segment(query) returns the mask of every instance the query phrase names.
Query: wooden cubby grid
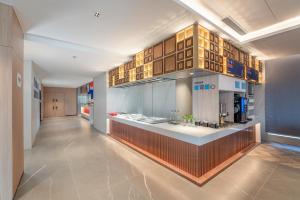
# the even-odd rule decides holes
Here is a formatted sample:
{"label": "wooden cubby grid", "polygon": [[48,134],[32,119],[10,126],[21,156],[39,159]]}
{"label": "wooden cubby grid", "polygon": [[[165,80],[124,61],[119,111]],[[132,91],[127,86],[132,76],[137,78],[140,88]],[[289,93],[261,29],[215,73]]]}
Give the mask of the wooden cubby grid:
{"label": "wooden cubby grid", "polygon": [[[262,75],[264,64],[255,57],[235,46],[227,40],[210,31],[204,27],[198,24],[194,24],[178,32],[174,35],[175,41],[174,51],[172,45],[174,41],[171,37],[134,55],[133,59],[129,62],[123,64],[116,68],[109,71],[109,76],[108,81],[110,87],[125,83],[148,78],[166,73],[193,68],[198,68],[228,75],[227,71],[228,59],[233,59],[239,62],[245,66],[245,74],[244,79],[247,79],[246,72],[247,68],[253,68],[259,72],[259,83],[262,83]],[[170,42],[172,49],[169,53],[165,55],[166,41],[171,38],[173,41],[168,41],[168,47],[170,47]],[[154,73],[154,61],[156,67],[162,67],[158,71],[160,73]],[[163,52],[154,53],[156,47]],[[165,65],[169,68],[167,70]],[[165,60],[167,58],[167,63]]]}

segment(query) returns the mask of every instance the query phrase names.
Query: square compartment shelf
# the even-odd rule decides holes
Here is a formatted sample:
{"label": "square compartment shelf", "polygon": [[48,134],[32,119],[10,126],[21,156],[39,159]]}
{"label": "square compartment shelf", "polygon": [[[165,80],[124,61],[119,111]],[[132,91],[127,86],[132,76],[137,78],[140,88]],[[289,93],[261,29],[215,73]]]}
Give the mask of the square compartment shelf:
{"label": "square compartment shelf", "polygon": [[199,58],[198,61],[198,68],[204,69],[205,61],[205,59],[203,58]]}
{"label": "square compartment shelf", "polygon": [[193,36],[194,26],[192,26],[194,25],[190,26],[185,29],[184,28],[185,34],[185,38],[188,38]]}
{"label": "square compartment shelf", "polygon": [[136,67],[139,66],[143,65],[144,63],[144,52],[143,51],[138,53],[137,53],[135,57]]}
{"label": "square compartment shelf", "polygon": [[203,38],[209,40],[209,35],[210,35],[209,31],[205,28],[199,25],[198,28],[198,35]]}
{"label": "square compartment shelf", "polygon": [[185,30],[183,30],[179,32],[176,34],[176,37],[177,43],[181,41],[185,40]]}
{"label": "square compartment shelf", "polygon": [[205,53],[204,55],[205,51],[204,48],[200,47],[198,47],[198,57],[200,58],[204,58],[204,57]]}

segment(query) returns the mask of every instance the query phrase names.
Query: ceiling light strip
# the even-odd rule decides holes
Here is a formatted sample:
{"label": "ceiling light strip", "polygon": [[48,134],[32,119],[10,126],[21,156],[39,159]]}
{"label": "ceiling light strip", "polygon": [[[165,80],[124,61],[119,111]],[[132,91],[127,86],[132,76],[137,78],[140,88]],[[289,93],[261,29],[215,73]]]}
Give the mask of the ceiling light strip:
{"label": "ceiling light strip", "polygon": [[256,31],[250,32],[243,36],[238,33],[222,22],[222,19],[213,13],[198,1],[194,0],[173,0],[175,1],[186,8],[196,13],[214,26],[230,36],[235,40],[241,43],[246,43],[254,41],[260,39],[264,38],[284,32],[292,30],[300,27],[300,16],[295,17],[269,26]]}
{"label": "ceiling light strip", "polygon": [[280,22],[267,27],[248,33],[241,38],[241,42],[243,43],[247,43],[253,41],[264,38],[274,35],[291,30],[295,29],[300,27],[300,16],[298,16],[293,18]]}
{"label": "ceiling light strip", "polygon": [[230,36],[235,40],[240,41],[242,36],[224,23],[219,16],[216,15],[199,2],[194,0],[174,0],[186,8],[198,14],[199,15],[214,26]]}

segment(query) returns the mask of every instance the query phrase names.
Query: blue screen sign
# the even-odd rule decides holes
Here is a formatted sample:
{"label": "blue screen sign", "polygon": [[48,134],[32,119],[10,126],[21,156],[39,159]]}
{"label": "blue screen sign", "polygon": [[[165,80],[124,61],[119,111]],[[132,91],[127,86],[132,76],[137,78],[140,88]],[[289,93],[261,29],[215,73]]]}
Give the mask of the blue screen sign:
{"label": "blue screen sign", "polygon": [[194,89],[195,91],[206,90],[212,90],[216,88],[217,87],[213,84],[201,84],[199,85],[194,85]]}
{"label": "blue screen sign", "polygon": [[244,65],[232,59],[228,59],[227,71],[228,73],[240,78],[244,77]]}

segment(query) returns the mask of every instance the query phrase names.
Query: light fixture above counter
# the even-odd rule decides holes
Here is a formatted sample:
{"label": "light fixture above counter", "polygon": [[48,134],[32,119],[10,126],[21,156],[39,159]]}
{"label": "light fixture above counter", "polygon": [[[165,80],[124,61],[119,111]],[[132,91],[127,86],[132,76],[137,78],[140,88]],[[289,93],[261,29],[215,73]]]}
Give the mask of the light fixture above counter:
{"label": "light fixture above counter", "polygon": [[176,76],[177,73],[181,73],[187,71],[190,73],[195,73],[192,71],[197,70],[199,75],[204,74],[208,72],[216,74],[222,74],[235,77],[257,83],[263,83],[263,73],[264,63],[248,53],[237,47],[227,40],[222,38],[216,33],[210,31],[197,23],[196,23],[178,32],[172,36],[140,52],[133,56],[132,60],[109,71],[109,87],[115,87],[122,86],[146,80],[150,80],[154,78],[161,77]]}

